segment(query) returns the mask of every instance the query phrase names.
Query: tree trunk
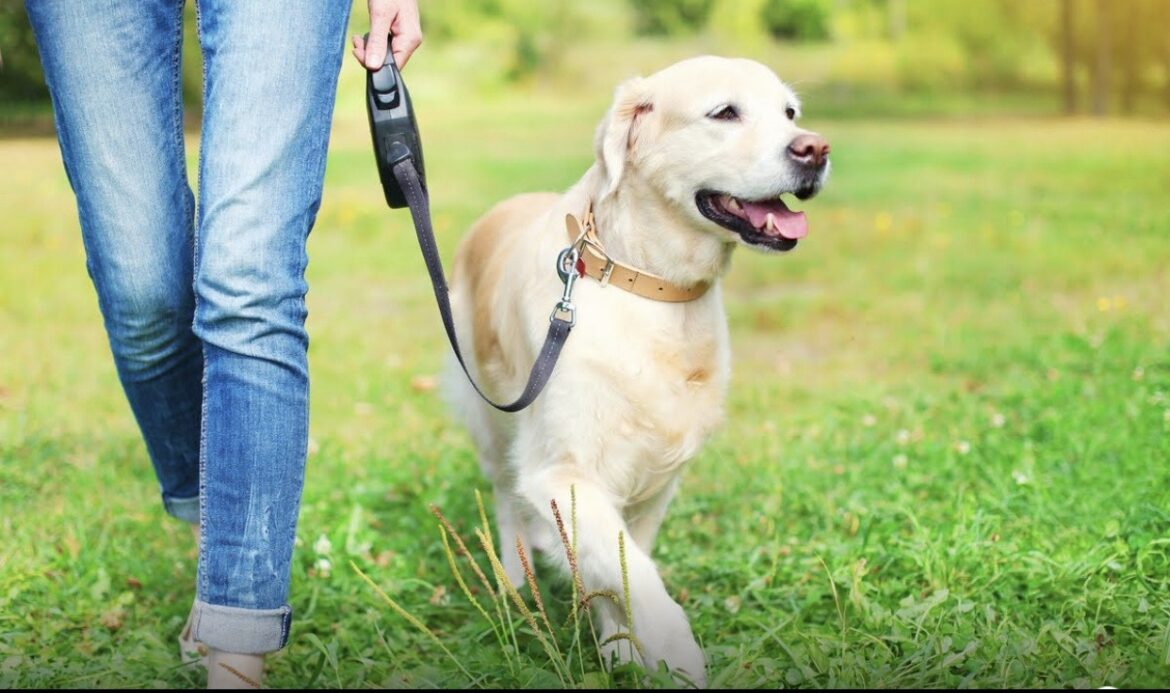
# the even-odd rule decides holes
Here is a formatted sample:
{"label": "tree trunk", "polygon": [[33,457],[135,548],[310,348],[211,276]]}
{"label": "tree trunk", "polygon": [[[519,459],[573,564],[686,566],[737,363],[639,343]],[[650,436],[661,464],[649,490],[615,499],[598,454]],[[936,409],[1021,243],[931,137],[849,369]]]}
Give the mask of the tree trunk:
{"label": "tree trunk", "polygon": [[1147,19],[1144,15],[1142,4],[1136,3],[1123,5],[1120,9],[1121,14],[1114,17],[1114,23],[1117,29],[1114,33],[1118,41],[1115,59],[1120,73],[1120,107],[1123,114],[1130,115],[1135,111],[1137,101],[1142,89],[1142,69],[1146,54],[1141,35],[1140,23]]}
{"label": "tree trunk", "polygon": [[1092,110],[1094,115],[1103,116],[1108,114],[1111,88],[1111,78],[1113,69],[1112,50],[1111,0],[1096,0],[1096,58],[1092,75]]}
{"label": "tree trunk", "polygon": [[1075,113],[1077,109],[1077,101],[1075,35],[1075,7],[1074,0],[1061,0],[1061,27],[1060,31],[1061,71],[1065,113],[1070,115]]}
{"label": "tree trunk", "polygon": [[1166,108],[1170,109],[1170,43],[1164,43],[1162,49],[1162,54],[1165,78],[1163,94]]}

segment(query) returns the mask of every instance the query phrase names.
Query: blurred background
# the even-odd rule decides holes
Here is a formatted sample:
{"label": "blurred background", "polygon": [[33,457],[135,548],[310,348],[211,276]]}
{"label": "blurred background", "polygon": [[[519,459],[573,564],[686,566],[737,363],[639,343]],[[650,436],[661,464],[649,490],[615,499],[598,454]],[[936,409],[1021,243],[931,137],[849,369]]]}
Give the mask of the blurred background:
{"label": "blurred background", "polygon": [[[474,219],[511,193],[568,188],[593,162],[592,135],[620,81],[702,52],[755,58],[772,68],[802,96],[805,126],[832,142],[833,171],[823,193],[804,203],[811,235],[783,257],[738,250],[723,286],[734,356],[725,427],[687,469],[655,550],[665,581],[688,613],[709,658],[713,687],[1050,688],[1161,687],[1170,671],[1170,173],[1170,0],[420,0],[425,40],[405,71],[422,130],[436,234],[445,261]],[[476,523],[475,488],[491,498],[467,437],[443,404],[435,381],[448,350],[407,213],[385,208],[371,152],[364,103],[365,71],[347,54],[341,70],[322,204],[309,242],[310,452],[293,575],[294,641],[270,671],[273,687],[466,687],[469,679],[436,654],[436,644],[387,610],[347,565],[351,561],[437,633],[484,687],[553,685],[531,638],[521,668],[483,639],[482,621],[452,580],[428,504],[439,505],[461,531]],[[164,516],[144,449],[113,369],[22,1],[0,0],[0,537],[0,688],[200,686],[197,672],[175,666],[173,643],[190,605],[195,552],[184,529]],[[197,182],[200,68],[193,9],[188,2],[184,63],[190,179]],[[354,3],[350,33],[367,31],[368,11]]]}
{"label": "blurred background", "polygon": [[[930,0],[591,0],[422,0],[427,47],[422,62],[434,61],[436,52],[463,68],[455,77],[461,89],[496,91],[520,87],[586,89],[641,65],[641,57],[702,50],[760,57],[783,55],[817,114],[849,116],[989,112],[1124,114],[1165,115],[1170,109],[1170,44],[1165,35],[1170,6],[1165,0],[1028,0]],[[22,0],[0,0],[0,102],[0,126],[29,125],[45,112],[46,93]],[[188,107],[198,109],[199,73],[197,42],[188,40],[185,73]],[[194,37],[194,10],[188,6],[189,39]],[[355,21],[364,15],[364,5],[355,5]]]}

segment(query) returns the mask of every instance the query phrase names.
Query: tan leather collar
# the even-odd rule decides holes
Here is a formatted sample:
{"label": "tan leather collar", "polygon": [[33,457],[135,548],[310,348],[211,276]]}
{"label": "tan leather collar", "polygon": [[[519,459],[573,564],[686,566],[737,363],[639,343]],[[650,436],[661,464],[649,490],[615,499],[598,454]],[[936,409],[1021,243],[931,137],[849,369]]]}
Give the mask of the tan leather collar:
{"label": "tan leather collar", "polygon": [[614,260],[606,253],[598,238],[590,205],[580,220],[572,214],[566,214],[566,225],[570,243],[577,246],[579,251],[578,272],[598,280],[602,286],[616,286],[642,297],[665,302],[687,302],[703,296],[711,286],[705,281],[689,287],[680,286],[651,273],[630,267]]}

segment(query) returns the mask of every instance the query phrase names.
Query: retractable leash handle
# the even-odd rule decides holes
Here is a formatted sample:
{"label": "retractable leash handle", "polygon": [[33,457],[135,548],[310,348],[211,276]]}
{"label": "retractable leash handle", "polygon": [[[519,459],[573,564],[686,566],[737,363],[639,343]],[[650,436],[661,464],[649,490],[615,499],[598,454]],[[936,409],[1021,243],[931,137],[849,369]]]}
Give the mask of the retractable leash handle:
{"label": "retractable leash handle", "polygon": [[449,292],[434,236],[424,175],[421,140],[409,95],[389,49],[382,68],[367,75],[367,108],[377,167],[387,204],[393,209],[409,207],[420,247],[432,284],[444,327],[455,356],[476,392],[490,405],[504,412],[516,412],[530,405],[544,388],[575,321],[575,309],[571,297],[578,256],[576,246],[567,247],[557,258],[557,271],[565,288],[551,315],[548,332],[524,390],[513,403],[500,405],[486,395],[472,377],[458,344],[449,299]]}
{"label": "retractable leash handle", "polygon": [[421,188],[426,190],[423,154],[415,116],[409,94],[398,70],[388,43],[388,51],[383,65],[378,71],[367,73],[367,109],[378,171],[387,204],[394,209],[407,207],[409,203],[399,182],[393,172],[394,166],[404,160],[413,160]]}

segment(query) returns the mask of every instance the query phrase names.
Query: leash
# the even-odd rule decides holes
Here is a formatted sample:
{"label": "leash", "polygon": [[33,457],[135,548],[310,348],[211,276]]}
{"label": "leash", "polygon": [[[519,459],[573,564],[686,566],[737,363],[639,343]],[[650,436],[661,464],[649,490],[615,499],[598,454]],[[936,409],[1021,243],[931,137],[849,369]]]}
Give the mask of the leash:
{"label": "leash", "polygon": [[449,292],[433,230],[419,133],[410,98],[392,55],[388,49],[384,64],[378,71],[367,74],[367,109],[378,171],[387,204],[392,209],[409,207],[420,248],[431,281],[445,331],[455,356],[472,386],[488,404],[503,412],[517,412],[528,406],[536,399],[547,383],[562,349],[576,321],[576,309],[571,299],[574,283],[578,276],[579,251],[576,245],[570,245],[557,256],[556,270],[564,286],[561,297],[552,310],[549,328],[524,389],[513,403],[499,404],[486,395],[472,376],[459,347],[449,300]]}

